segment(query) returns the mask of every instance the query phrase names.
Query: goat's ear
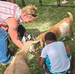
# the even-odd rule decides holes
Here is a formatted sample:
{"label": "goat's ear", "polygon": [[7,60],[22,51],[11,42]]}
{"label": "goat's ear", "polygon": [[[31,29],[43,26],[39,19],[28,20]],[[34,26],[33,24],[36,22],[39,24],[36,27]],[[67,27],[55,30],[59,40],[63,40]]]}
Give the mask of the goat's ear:
{"label": "goat's ear", "polygon": [[39,40],[35,41],[33,41],[33,43],[37,43],[41,41]]}
{"label": "goat's ear", "polygon": [[33,43],[38,43],[41,42],[39,43],[43,42],[42,39],[38,40],[39,39],[35,39],[38,41],[33,41]]}
{"label": "goat's ear", "polygon": [[41,42],[43,42],[41,38],[40,41]]}

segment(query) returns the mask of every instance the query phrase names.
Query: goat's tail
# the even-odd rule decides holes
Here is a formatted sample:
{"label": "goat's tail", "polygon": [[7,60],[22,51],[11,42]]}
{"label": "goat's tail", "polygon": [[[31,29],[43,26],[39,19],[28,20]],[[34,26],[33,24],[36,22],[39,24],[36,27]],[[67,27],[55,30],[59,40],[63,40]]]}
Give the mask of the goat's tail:
{"label": "goat's tail", "polygon": [[73,20],[73,15],[69,12],[67,12],[72,20]]}

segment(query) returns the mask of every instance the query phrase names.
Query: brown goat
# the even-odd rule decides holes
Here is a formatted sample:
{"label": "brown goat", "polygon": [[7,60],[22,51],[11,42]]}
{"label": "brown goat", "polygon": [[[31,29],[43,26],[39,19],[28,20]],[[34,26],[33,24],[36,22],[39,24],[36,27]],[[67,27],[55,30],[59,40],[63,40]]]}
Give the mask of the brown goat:
{"label": "brown goat", "polygon": [[4,74],[30,74],[30,72],[29,68],[27,64],[27,56],[28,52],[34,52],[35,51],[34,44],[40,42],[38,41],[26,41],[28,42],[24,43],[24,47],[18,52],[17,53],[15,57],[14,58],[11,63],[5,71]]}

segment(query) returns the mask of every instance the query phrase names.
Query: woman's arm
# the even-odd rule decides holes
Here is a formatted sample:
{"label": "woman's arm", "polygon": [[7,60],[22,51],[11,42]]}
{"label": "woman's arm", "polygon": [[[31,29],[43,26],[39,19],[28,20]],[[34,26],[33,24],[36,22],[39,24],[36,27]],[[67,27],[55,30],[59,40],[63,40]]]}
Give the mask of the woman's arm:
{"label": "woman's arm", "polygon": [[8,24],[9,30],[9,34],[14,44],[20,48],[20,50],[23,46],[22,42],[18,39],[18,23],[16,19],[12,18],[8,18],[5,22]]}

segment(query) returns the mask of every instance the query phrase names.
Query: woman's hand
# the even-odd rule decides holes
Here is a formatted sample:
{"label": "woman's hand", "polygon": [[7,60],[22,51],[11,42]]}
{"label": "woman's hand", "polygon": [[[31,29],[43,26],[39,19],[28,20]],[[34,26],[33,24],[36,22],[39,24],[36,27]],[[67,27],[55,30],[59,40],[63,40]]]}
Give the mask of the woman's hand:
{"label": "woman's hand", "polygon": [[2,26],[0,27],[6,31],[8,28],[9,27],[4,27]]}

